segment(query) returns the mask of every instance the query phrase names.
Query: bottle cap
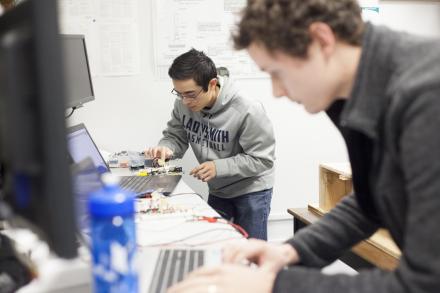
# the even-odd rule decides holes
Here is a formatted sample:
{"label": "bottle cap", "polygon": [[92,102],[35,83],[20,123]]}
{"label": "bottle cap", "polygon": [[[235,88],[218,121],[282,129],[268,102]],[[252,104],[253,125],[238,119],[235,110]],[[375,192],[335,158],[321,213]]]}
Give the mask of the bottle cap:
{"label": "bottle cap", "polygon": [[120,180],[119,177],[111,173],[108,172],[101,175],[101,181],[103,182],[104,186],[112,187],[116,186],[120,186],[119,185]]}
{"label": "bottle cap", "polygon": [[100,216],[105,217],[118,216],[116,215],[123,216],[134,214],[135,208],[135,194],[124,190],[120,189],[118,184],[119,178],[112,174],[107,173],[102,176],[102,180],[104,184],[103,188],[90,194],[88,205],[90,214],[93,216]]}

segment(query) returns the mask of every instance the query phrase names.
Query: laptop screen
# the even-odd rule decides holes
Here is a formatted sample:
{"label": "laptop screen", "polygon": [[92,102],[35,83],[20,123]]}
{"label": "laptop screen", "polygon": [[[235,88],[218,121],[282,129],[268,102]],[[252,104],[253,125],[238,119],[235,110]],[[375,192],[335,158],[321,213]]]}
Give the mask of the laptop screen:
{"label": "laptop screen", "polygon": [[99,173],[110,172],[104,160],[89,133],[83,124],[82,124],[69,128],[67,138],[68,148],[70,156],[74,163],[78,163],[85,159],[89,157],[93,162]]}

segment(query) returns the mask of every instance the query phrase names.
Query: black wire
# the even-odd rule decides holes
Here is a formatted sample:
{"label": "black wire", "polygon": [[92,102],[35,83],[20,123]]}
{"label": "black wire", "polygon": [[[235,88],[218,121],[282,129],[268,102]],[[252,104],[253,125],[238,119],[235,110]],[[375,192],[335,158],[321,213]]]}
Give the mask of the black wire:
{"label": "black wire", "polygon": [[76,107],[72,107],[71,110],[72,108],[71,112],[64,118],[66,119],[72,116],[72,115],[76,109]]}
{"label": "black wire", "polygon": [[234,218],[233,217],[229,219],[229,215],[224,212],[225,211],[214,209],[217,213],[218,213],[225,219],[229,221],[233,222]]}

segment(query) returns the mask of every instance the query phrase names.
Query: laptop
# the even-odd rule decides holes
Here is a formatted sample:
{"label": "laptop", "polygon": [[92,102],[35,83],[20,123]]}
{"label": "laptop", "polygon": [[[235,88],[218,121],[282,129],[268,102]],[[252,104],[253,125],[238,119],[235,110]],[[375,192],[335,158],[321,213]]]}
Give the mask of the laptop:
{"label": "laptop", "polygon": [[[91,136],[84,124],[78,124],[78,125],[68,128],[67,135],[68,151],[72,162],[77,164],[89,157],[92,161],[99,173],[111,172],[110,168],[109,168],[98,149]],[[147,176],[120,176],[120,185],[122,189],[132,192],[139,196],[156,191],[163,193],[165,195],[171,194],[174,190],[181,178],[181,175],[175,175],[159,174],[161,175]]]}

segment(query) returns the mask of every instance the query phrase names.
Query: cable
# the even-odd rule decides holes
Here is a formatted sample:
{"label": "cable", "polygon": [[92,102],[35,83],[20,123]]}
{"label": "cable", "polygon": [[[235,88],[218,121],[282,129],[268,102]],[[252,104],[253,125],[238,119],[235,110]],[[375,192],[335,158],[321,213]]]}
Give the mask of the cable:
{"label": "cable", "polygon": [[[217,213],[221,215],[224,219],[227,219],[229,215],[227,214],[223,211],[218,209],[214,209]],[[233,216],[232,218],[227,221],[231,221],[231,223],[234,219]]]}
{"label": "cable", "polygon": [[221,242],[226,242],[224,241],[243,239],[240,237],[227,237],[229,238],[225,238],[218,240],[212,240],[203,242],[193,243],[187,243],[183,242],[179,243],[179,246],[183,246],[192,248],[193,247],[203,246],[204,245],[217,244]]}
{"label": "cable", "polygon": [[164,227],[162,225],[158,225],[156,226],[160,226],[154,229],[152,228],[148,228],[143,226],[142,222],[138,223],[137,228],[137,229],[148,232],[163,232],[165,231],[174,229],[188,222],[187,218],[186,220],[185,218],[184,220],[168,226]]}
{"label": "cable", "polygon": [[[205,221],[209,223],[218,223],[228,225],[232,227],[241,234],[245,238],[249,237],[248,233],[239,225],[226,220],[220,217],[196,216],[193,219],[178,223],[177,224],[167,228],[171,229],[181,225],[186,222],[199,221]],[[150,247],[168,245],[180,243],[186,240],[215,231],[231,231],[230,229],[224,228],[215,228],[195,233],[181,238],[176,240],[148,245],[144,245]],[[230,237],[226,239],[214,240],[207,242],[202,242],[202,244],[207,243],[205,244],[209,244],[212,242],[224,241],[230,239],[237,239],[237,237]],[[198,244],[187,244],[183,244],[189,246],[194,245]]]}
{"label": "cable", "polygon": [[245,230],[244,228],[243,228],[239,225],[232,222],[219,217],[212,217],[202,216],[196,218],[196,221],[206,221],[210,223],[220,223],[227,224],[231,226],[238,232],[243,235],[244,238],[248,238],[249,236],[249,235]]}
{"label": "cable", "polygon": [[166,196],[169,197],[173,196],[186,195],[196,195],[200,197],[200,198],[204,200],[201,194],[194,192],[189,192],[185,193],[172,193]]}
{"label": "cable", "polygon": [[239,225],[228,221],[228,223],[240,233],[242,234],[245,239],[249,238],[249,234],[246,232],[244,228]]}
{"label": "cable", "polygon": [[206,234],[207,233],[218,231],[231,231],[230,229],[224,228],[214,228],[216,229],[211,229],[195,233],[188,236],[183,237],[179,239],[167,242],[158,243],[149,245],[139,245],[137,246],[144,247],[151,247],[162,246],[167,245],[176,244],[195,237]]}
{"label": "cable", "polygon": [[71,110],[72,108],[71,112],[64,118],[66,119],[71,117],[76,109],[78,108],[76,107],[72,107]]}

